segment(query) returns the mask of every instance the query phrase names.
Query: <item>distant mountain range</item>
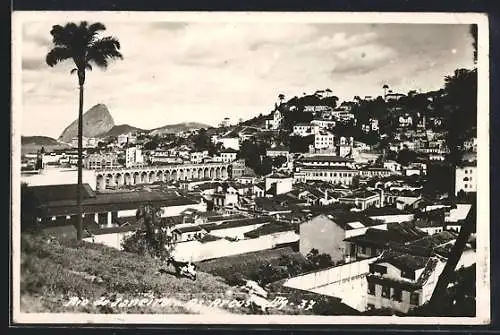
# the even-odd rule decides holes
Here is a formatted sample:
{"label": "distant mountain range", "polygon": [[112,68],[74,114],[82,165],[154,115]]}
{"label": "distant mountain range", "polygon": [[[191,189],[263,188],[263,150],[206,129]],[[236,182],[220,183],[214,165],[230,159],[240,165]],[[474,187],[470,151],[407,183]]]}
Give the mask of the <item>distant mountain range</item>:
{"label": "distant mountain range", "polygon": [[[210,128],[211,126],[206,124],[195,122],[189,122],[167,125],[149,130],[135,127],[127,124],[115,125],[114,121],[106,105],[102,104],[97,104],[84,113],[83,118],[83,135],[86,137],[93,137],[103,139],[109,137],[114,137],[132,132],[146,132],[151,135],[161,135],[169,133],[176,133],[181,131],[185,131],[202,128]],[[30,148],[37,150],[43,146],[47,148],[58,147],[67,147],[73,138],[77,136],[78,126],[78,120],[74,120],[71,124],[66,127],[57,139],[45,136],[22,136],[22,144],[23,148]]]}

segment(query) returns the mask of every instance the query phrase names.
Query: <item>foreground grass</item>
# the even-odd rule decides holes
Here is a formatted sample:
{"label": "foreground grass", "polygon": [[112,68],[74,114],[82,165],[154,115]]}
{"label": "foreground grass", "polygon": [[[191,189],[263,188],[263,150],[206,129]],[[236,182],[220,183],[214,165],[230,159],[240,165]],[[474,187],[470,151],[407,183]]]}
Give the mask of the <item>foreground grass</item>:
{"label": "foreground grass", "polygon": [[[158,275],[159,265],[157,261],[151,258],[123,252],[97,244],[72,241],[56,241],[48,242],[46,237],[23,234],[21,238],[21,312],[75,312],[98,313],[199,313],[199,310],[187,307],[184,303],[192,299],[202,299],[206,301],[225,298],[231,287],[212,275],[200,272],[196,281],[185,278],[178,278],[171,274]],[[111,300],[139,298],[145,295],[170,299],[160,306],[127,306],[123,307],[96,306],[92,304],[72,306],[63,306],[73,297],[95,301],[102,297],[106,297]]]}

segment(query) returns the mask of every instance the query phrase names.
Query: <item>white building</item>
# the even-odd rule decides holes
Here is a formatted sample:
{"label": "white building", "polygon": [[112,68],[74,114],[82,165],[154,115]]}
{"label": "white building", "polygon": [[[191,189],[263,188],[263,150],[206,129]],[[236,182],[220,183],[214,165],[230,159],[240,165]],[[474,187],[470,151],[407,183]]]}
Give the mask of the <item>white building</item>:
{"label": "white building", "polygon": [[268,191],[275,188],[273,195],[283,194],[292,191],[293,177],[279,174],[273,174],[273,175],[266,177],[265,183],[266,191]]}
{"label": "white building", "polygon": [[283,120],[283,117],[282,113],[278,110],[274,110],[276,111],[273,111],[271,116],[267,119],[266,120],[266,128],[275,130],[280,128]]}
{"label": "white building", "polygon": [[313,125],[315,125],[321,128],[326,129],[334,128],[336,124],[336,121],[327,119],[313,119],[310,124]]}
{"label": "white building", "polygon": [[315,134],[315,138],[314,147],[316,149],[333,149],[335,145],[334,140],[334,134],[328,131],[324,130],[321,130]]}
{"label": "white building", "polygon": [[[71,141],[71,146],[75,148],[79,147],[78,146],[78,137],[73,137]],[[82,146],[83,148],[88,147],[88,138],[83,136],[82,137]]]}
{"label": "white building", "polygon": [[403,115],[402,114],[399,118],[399,126],[402,127],[408,127],[412,125],[413,124],[413,120],[411,116],[407,114]]}
{"label": "white building", "polygon": [[208,157],[208,151],[206,150],[202,151],[192,152],[190,154],[190,161],[197,164],[202,163],[204,158],[207,157]]}
{"label": "white building", "polygon": [[125,153],[125,165],[126,167],[130,167],[139,166],[144,164],[144,159],[141,148],[136,146],[137,147],[132,147],[126,148]]}
{"label": "white building", "polygon": [[477,191],[477,168],[476,164],[472,163],[467,163],[460,166],[456,166],[455,173],[455,196],[461,191],[468,193]]}
{"label": "white building", "polygon": [[219,126],[222,127],[230,127],[231,125],[230,119],[229,117],[225,117],[220,123]]}
{"label": "white building", "polygon": [[121,134],[117,136],[117,142],[119,145],[126,144],[128,141],[128,135],[126,134]]}
{"label": "white building", "polygon": [[221,159],[222,162],[226,163],[230,163],[236,160],[237,158],[238,151],[231,148],[229,148],[221,151],[220,155]]}
{"label": "white building", "polygon": [[293,133],[296,135],[304,137],[307,136],[311,135],[312,133],[311,125],[308,123],[298,123],[293,126]]}
{"label": "white building", "polygon": [[239,151],[240,146],[239,141],[239,137],[223,137],[219,139],[218,138],[218,143],[222,143],[223,147],[226,149],[232,148],[233,149],[237,151]]}
{"label": "white building", "polygon": [[401,172],[402,168],[401,164],[398,163],[398,162],[390,160],[388,160],[383,163],[384,168],[391,170],[392,172],[399,173]]}

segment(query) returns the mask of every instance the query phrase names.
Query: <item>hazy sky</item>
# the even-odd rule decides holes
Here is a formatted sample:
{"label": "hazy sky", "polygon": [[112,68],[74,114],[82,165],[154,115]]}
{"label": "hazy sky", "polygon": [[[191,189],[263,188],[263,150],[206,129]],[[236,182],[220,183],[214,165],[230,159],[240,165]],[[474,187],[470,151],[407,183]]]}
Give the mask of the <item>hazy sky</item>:
{"label": "hazy sky", "polygon": [[[234,121],[270,112],[279,93],[284,93],[287,98],[329,88],[342,100],[352,99],[356,95],[382,95],[382,85],[386,83],[396,92],[405,93],[412,89],[433,90],[442,87],[444,77],[460,67],[472,68],[472,44],[467,25],[387,24],[226,23],[189,23],[135,22],[121,23],[104,21],[107,29],[103,34],[117,36],[121,43],[124,60],[112,63],[106,71],[95,68],[87,77],[85,92],[85,110],[98,103],[106,103],[117,125],[125,123],[142,128],[151,128],[184,121],[197,121],[215,125],[227,115]],[[77,76],[68,74],[73,64],[67,62],[50,69],[45,63],[45,56],[51,46],[50,26],[66,22],[31,22],[23,24],[22,41],[22,134],[58,137],[64,128],[77,117],[78,103]]]}

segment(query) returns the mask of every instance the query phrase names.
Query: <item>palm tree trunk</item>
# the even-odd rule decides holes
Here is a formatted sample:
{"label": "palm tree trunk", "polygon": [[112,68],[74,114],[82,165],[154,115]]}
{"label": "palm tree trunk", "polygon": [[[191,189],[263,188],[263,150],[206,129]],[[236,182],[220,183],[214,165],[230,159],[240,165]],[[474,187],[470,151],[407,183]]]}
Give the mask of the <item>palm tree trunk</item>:
{"label": "palm tree trunk", "polygon": [[77,221],[77,239],[79,242],[82,238],[82,217],[83,213],[82,206],[82,191],[81,193],[82,185],[82,167],[83,145],[82,141],[83,137],[83,111],[84,89],[83,84],[79,84],[79,101],[78,124],[78,160],[77,164],[78,170],[77,195],[77,210],[78,214]]}

